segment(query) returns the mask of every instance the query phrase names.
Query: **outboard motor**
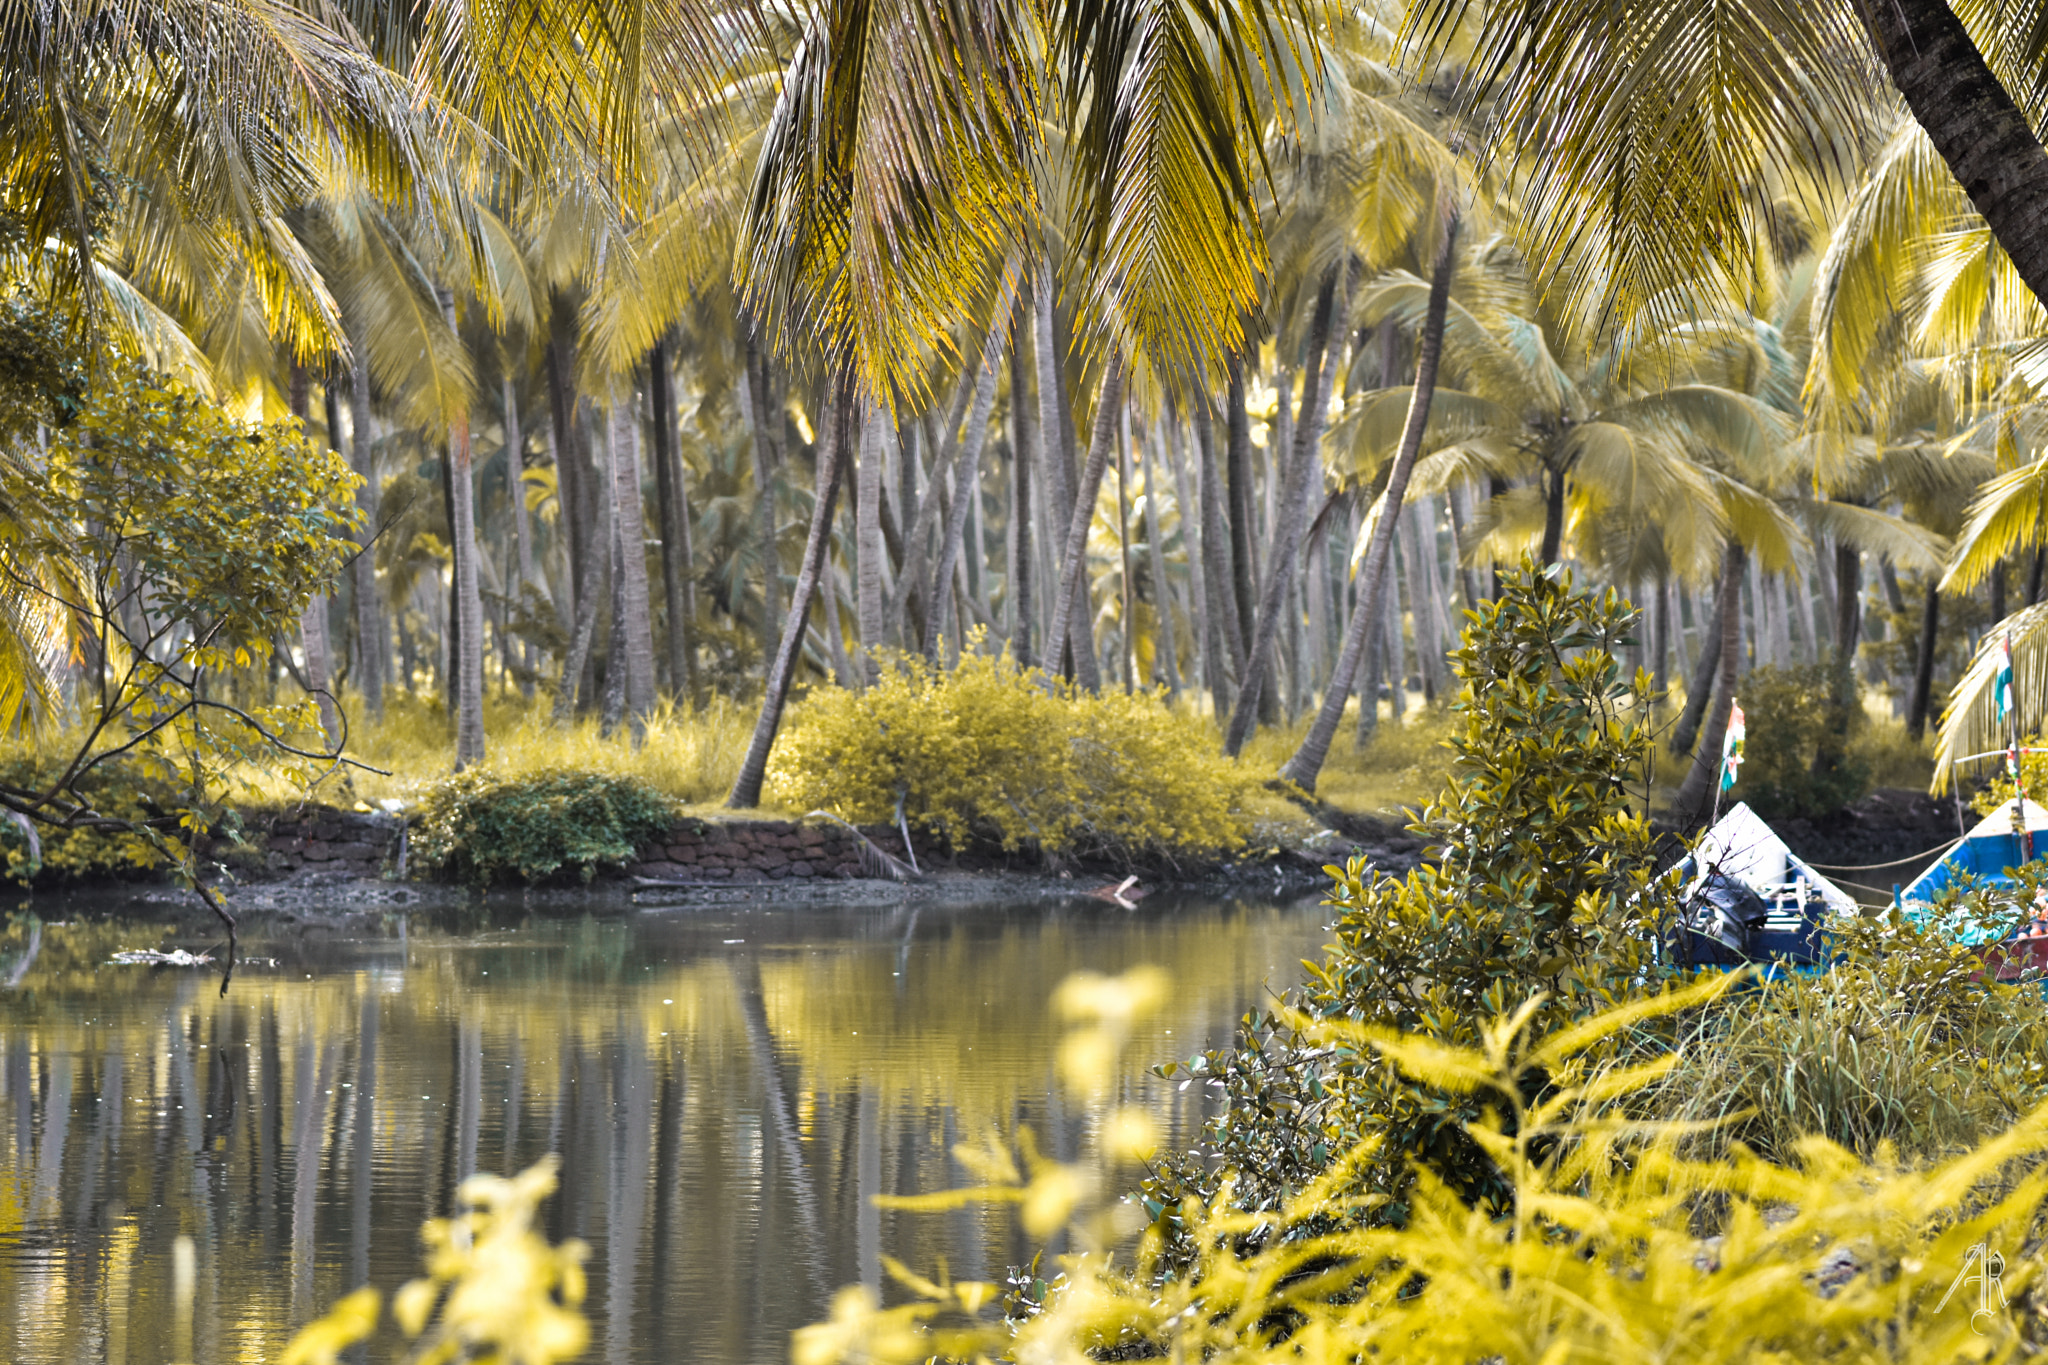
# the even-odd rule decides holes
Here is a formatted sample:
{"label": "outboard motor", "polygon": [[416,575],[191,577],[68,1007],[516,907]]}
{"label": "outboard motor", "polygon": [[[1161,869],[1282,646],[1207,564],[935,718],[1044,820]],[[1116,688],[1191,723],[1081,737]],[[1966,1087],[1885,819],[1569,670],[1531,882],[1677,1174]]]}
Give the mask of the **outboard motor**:
{"label": "outboard motor", "polygon": [[1670,959],[1683,966],[1736,966],[1759,959],[1759,939],[1768,918],[1768,908],[1754,890],[1736,878],[1717,872],[1710,872],[1680,906],[1678,922],[1672,934]]}

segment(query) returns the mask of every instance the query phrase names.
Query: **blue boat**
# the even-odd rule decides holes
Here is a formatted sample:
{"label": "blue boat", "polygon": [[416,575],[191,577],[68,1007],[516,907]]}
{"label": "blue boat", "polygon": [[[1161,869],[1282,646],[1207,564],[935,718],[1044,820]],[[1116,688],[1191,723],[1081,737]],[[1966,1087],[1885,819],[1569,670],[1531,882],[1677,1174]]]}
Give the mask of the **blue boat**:
{"label": "blue boat", "polygon": [[[2025,904],[2010,869],[2048,857],[2048,808],[2016,797],[1986,817],[1937,862],[1896,895],[1898,903],[1911,922],[1939,930],[1960,943],[1984,946],[1986,962],[2000,979],[2013,979],[2028,970],[2048,968],[2048,921],[2040,904]],[[1960,907],[1941,912],[1936,905],[1945,893],[1966,890],[1986,892],[1968,911]],[[2023,843],[2018,824],[2023,819],[2029,839]]]}

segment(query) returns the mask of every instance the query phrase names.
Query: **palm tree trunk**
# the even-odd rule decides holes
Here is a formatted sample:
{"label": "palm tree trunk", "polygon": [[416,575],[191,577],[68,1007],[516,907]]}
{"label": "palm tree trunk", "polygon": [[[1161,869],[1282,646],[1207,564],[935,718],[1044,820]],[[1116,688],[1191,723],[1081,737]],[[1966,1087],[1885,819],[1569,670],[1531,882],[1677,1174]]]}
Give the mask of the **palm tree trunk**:
{"label": "palm tree trunk", "polygon": [[[1045,483],[1051,520],[1049,524],[1056,534],[1076,515],[1074,476],[1075,452],[1068,438],[1061,359],[1055,335],[1054,278],[1049,258],[1040,257],[1033,293],[1035,358],[1038,372],[1040,444],[1045,457],[1040,466],[1049,476]],[[1093,650],[1092,622],[1084,593],[1079,602],[1056,587],[1051,606],[1053,612],[1045,662],[1048,669],[1061,672],[1067,669],[1066,649],[1072,648],[1072,675],[1087,691],[1099,691],[1100,681]],[[1066,583],[1064,558],[1059,563],[1059,583]],[[1067,542],[1064,537],[1052,543],[1063,553]]]}
{"label": "palm tree trunk", "polygon": [[1699,658],[1688,680],[1687,703],[1673,732],[1670,743],[1673,752],[1681,754],[1691,753],[1712,694],[1713,681],[1718,673],[1725,615],[1732,609],[1728,596],[1717,591],[1710,629],[1702,633]]}
{"label": "palm tree trunk", "polygon": [[1032,645],[1035,579],[1033,533],[1033,465],[1042,463],[1040,430],[1033,420],[1026,399],[1030,361],[1027,355],[1031,331],[1027,318],[1028,300],[1020,294],[1015,302],[1010,325],[1012,336],[1009,354],[1010,406],[1012,425],[1012,473],[1010,493],[1006,602],[1008,609],[1011,653],[1019,667],[1031,668],[1036,658]]}
{"label": "palm tree trunk", "polygon": [[1157,618],[1155,655],[1159,662],[1155,667],[1155,678],[1165,683],[1171,696],[1177,697],[1181,686],[1178,666],[1176,633],[1161,536],[1161,522],[1157,508],[1159,489],[1152,443],[1157,433],[1149,433],[1141,449],[1141,477],[1144,489],[1143,527],[1147,545],[1154,611]]}
{"label": "palm tree trunk", "polygon": [[357,688],[361,691],[367,715],[374,721],[383,715],[383,687],[389,671],[385,623],[375,575],[375,542],[378,530],[379,488],[376,476],[366,342],[359,335],[353,338],[350,394],[351,466],[361,480],[356,501],[365,518],[361,540],[363,547],[354,564],[358,644]]}
{"label": "palm tree trunk", "polygon": [[851,375],[841,374],[832,381],[820,440],[813,511],[802,563],[778,648],[770,667],[762,705],[749,745],[726,805],[740,810],[758,805],[767,761],[774,742],[824,560],[840,484],[843,454],[850,442],[851,412],[854,402]]}
{"label": "palm tree trunk", "polygon": [[1122,405],[1125,361],[1120,351],[1111,355],[1096,403],[1094,427],[1089,452],[1073,496],[1055,598],[1055,621],[1058,627],[1048,651],[1048,659],[1057,658],[1071,645],[1077,682],[1089,692],[1100,691],[1091,618],[1087,610],[1086,541],[1115,434],[1117,418]]}
{"label": "palm tree trunk", "polygon": [[760,567],[762,598],[761,633],[764,641],[780,619],[780,566],[775,544],[774,482],[776,463],[772,423],[777,419],[769,404],[770,381],[767,361],[749,330],[745,343],[744,363],[755,490],[753,526],[753,551]]}
{"label": "palm tree trunk", "polygon": [[[953,568],[962,546],[973,499],[978,496],[981,460],[1002,368],[1002,352],[1007,336],[1006,316],[1010,313],[1014,283],[1007,277],[979,358],[973,398],[964,429],[956,438],[949,433],[949,447],[956,439],[959,446],[952,462],[953,493],[941,533],[937,563],[933,568],[929,600],[933,605],[927,618],[923,644],[926,655],[935,658],[942,625],[949,619],[952,604]],[[926,501],[935,501],[941,487],[940,466],[935,462]]]}
{"label": "palm tree trunk", "polygon": [[870,685],[879,679],[879,653],[883,643],[883,557],[885,553],[880,518],[883,495],[883,444],[893,432],[885,406],[881,402],[869,400],[858,458],[856,524],[857,535],[856,604],[861,646],[861,672],[864,685]]}
{"label": "palm tree trunk", "polygon": [[1189,477],[1182,430],[1171,407],[1161,419],[1180,517],[1190,601],[1190,619],[1196,630],[1201,687],[1209,691],[1218,714],[1223,714],[1224,673],[1219,621],[1211,612],[1210,571],[1211,544],[1206,518],[1207,499],[1195,493]]}
{"label": "palm tree trunk", "polygon": [[[950,505],[941,495],[945,472],[953,466],[961,450],[961,425],[980,385],[980,374],[969,368],[962,373],[952,404],[946,415],[942,438],[926,440],[937,452],[923,496],[916,499],[908,533],[903,542],[902,569],[885,605],[885,629],[891,636],[911,640],[910,621],[917,620],[916,638],[921,641],[932,616],[932,578],[929,549],[932,527]],[[931,428],[928,420],[923,429],[928,435]]]}
{"label": "palm tree trunk", "polygon": [[1948,0],[1889,0],[1855,7],[1882,62],[1918,121],[2037,299],[2048,304],[2048,155],[2017,104],[1989,69]]}
{"label": "palm tree trunk", "polygon": [[1747,556],[1743,546],[1731,539],[1725,548],[1719,597],[1726,608],[1720,614],[1720,644],[1711,704],[1691,765],[1678,793],[1676,807],[1681,819],[1693,824],[1703,823],[1709,813],[1721,775],[1721,751],[1733,703],[1741,644],[1740,590]]}
{"label": "palm tree trunk", "polygon": [[[452,540],[454,612],[451,624],[451,669],[456,726],[455,767],[459,771],[486,758],[486,745],[482,713],[482,608],[478,577],[470,414],[466,407],[450,416],[447,472]],[[451,331],[457,327],[452,292],[444,287],[437,290],[439,304]]]}
{"label": "palm tree trunk", "polygon": [[[523,604],[527,587],[534,579],[534,564],[527,507],[524,496],[523,467],[523,443],[516,385],[508,367],[501,385],[508,499],[511,505],[515,545],[515,577],[508,595],[515,609]],[[532,648],[529,640],[522,652],[521,694],[530,701],[533,693]]]}
{"label": "palm tree trunk", "polygon": [[[1249,737],[1259,710],[1261,693],[1267,688],[1271,657],[1287,595],[1293,584],[1308,511],[1306,500],[1311,475],[1320,472],[1320,438],[1327,402],[1326,377],[1332,368],[1327,355],[1332,342],[1335,301],[1341,267],[1331,267],[1319,289],[1309,332],[1309,370],[1304,380],[1303,415],[1287,455],[1263,590],[1244,674],[1225,740],[1224,753],[1235,758]],[[1289,399],[1283,390],[1282,405]]]}
{"label": "palm tree trunk", "polygon": [[1909,735],[1916,742],[1922,738],[1931,707],[1931,691],[1936,652],[1940,600],[1936,580],[1930,575],[1925,597],[1922,622],[1907,720]]}
{"label": "palm tree trunk", "polygon": [[1652,696],[1661,699],[1667,687],[1670,646],[1671,606],[1668,577],[1661,571],[1657,583],[1651,649]]}
{"label": "palm tree trunk", "polygon": [[[1466,559],[1470,545],[1471,514],[1469,510],[1467,485],[1461,483],[1452,486],[1447,496],[1454,552],[1463,611],[1476,611],[1481,596],[1476,572]],[[1455,633],[1462,634],[1462,627]]]}
{"label": "palm tree trunk", "polygon": [[[590,657],[600,616],[593,601],[579,601],[569,650],[564,659],[553,708],[553,719],[557,726],[568,726],[573,722],[587,663]],[[603,564],[598,558],[601,548],[597,536],[587,535],[580,538],[582,559],[575,569],[574,578],[587,586],[582,590],[585,599],[593,598],[604,579]]]}
{"label": "palm tree trunk", "polygon": [[1217,457],[1213,423],[1207,409],[1198,409],[1194,417],[1197,456],[1200,461],[1199,513],[1202,531],[1203,574],[1205,578],[1212,676],[1209,680],[1214,715],[1226,717],[1233,700],[1232,678],[1243,676],[1244,647],[1232,570],[1232,531],[1226,511],[1228,489],[1224,465]]}
{"label": "palm tree trunk", "polygon": [[664,594],[666,608],[669,682],[672,693],[687,709],[694,695],[691,663],[694,651],[691,633],[693,616],[685,583],[689,575],[689,520],[680,467],[676,459],[673,388],[666,342],[657,341],[649,353],[649,385],[653,424],[653,443]]}
{"label": "palm tree trunk", "polygon": [[[340,719],[332,693],[333,661],[329,635],[328,598],[325,592],[315,592],[301,616],[301,637],[305,660],[305,682],[317,700],[326,744],[331,747],[340,741]],[[293,360],[289,365],[288,384],[288,402],[291,411],[303,427],[307,420],[309,380],[303,367]]]}
{"label": "palm tree trunk", "polygon": [[546,351],[546,376],[550,407],[550,423],[554,434],[558,497],[561,505],[558,524],[566,538],[571,579],[570,619],[579,621],[592,614],[591,591],[583,576],[585,567],[597,563],[588,552],[590,500],[583,475],[589,466],[582,457],[577,418],[577,398],[573,386],[575,364],[574,307],[558,291],[551,297],[550,336]]}
{"label": "palm tree trunk", "polygon": [[655,701],[655,671],[649,584],[646,570],[644,516],[640,477],[639,428],[637,407],[629,386],[612,404],[610,415],[609,461],[613,511],[619,554],[617,598],[624,614],[613,637],[612,650],[623,655],[626,714],[637,741]]}
{"label": "palm tree trunk", "polygon": [[[1257,570],[1253,538],[1253,498],[1249,420],[1242,358],[1232,357],[1226,408],[1225,485],[1231,553],[1231,589],[1238,620],[1238,638],[1247,648],[1255,627],[1256,578]],[[1235,661],[1240,681],[1245,675],[1245,659],[1241,653]]]}
{"label": "palm tree trunk", "polygon": [[1561,468],[1546,467],[1542,477],[1545,500],[1545,520],[1541,550],[1540,562],[1546,566],[1558,562],[1560,552],[1565,506],[1566,472]]}
{"label": "palm tree trunk", "polygon": [[[1357,600],[1320,709],[1301,745],[1280,771],[1282,777],[1312,792],[1342,718],[1370,632],[1381,627],[1384,610],[1382,592],[1394,536],[1410,478],[1426,430],[1438,376],[1460,218],[1453,212],[1447,219],[1433,271],[1422,331],[1418,340],[1416,375],[1402,437],[1389,473],[1388,484],[1374,513],[1372,532],[1359,572]],[[1361,738],[1367,730],[1368,711],[1376,723],[1376,678],[1370,678],[1361,700]],[[1396,675],[1395,689],[1403,685]]]}

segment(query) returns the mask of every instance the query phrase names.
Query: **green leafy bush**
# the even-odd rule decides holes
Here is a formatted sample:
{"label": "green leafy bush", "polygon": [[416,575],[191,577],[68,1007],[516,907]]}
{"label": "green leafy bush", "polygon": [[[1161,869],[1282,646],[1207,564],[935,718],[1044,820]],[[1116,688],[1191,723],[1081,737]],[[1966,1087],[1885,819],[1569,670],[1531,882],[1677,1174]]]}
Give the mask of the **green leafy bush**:
{"label": "green leafy bush", "polygon": [[[1451,663],[1464,686],[1453,704],[1451,782],[1414,828],[1440,845],[1440,861],[1399,878],[1376,874],[1361,859],[1333,869],[1336,942],[1288,1003],[1303,1015],[1397,1029],[1456,1046],[1475,1046],[1490,1019],[1535,996],[1527,1027],[1536,1038],[1655,985],[1649,954],[1656,858],[1641,796],[1652,751],[1646,675],[1624,678],[1612,652],[1636,620],[1619,596],[1574,593],[1568,574],[1524,566],[1479,613]],[[1371,1137],[1378,1153],[1355,1173],[1380,1196],[1376,1217],[1402,1222],[1418,1162],[1469,1201],[1491,1206],[1507,1196],[1506,1175],[1467,1131],[1489,1101],[1417,1083],[1363,1053],[1319,1047],[1283,1012],[1250,1015],[1236,1045],[1163,1069],[1216,1086],[1227,1107],[1210,1130],[1209,1150],[1162,1164],[1144,1192],[1154,1207],[1168,1212],[1191,1193],[1210,1198],[1218,1165],[1236,1170],[1236,1197],[1250,1208],[1273,1210],[1322,1173],[1332,1157]]]}
{"label": "green leafy bush", "polygon": [[[129,822],[127,828],[42,826],[39,830],[42,857],[40,867],[33,866],[28,843],[22,832],[11,822],[0,822],[0,853],[6,877],[24,885],[49,886],[92,881],[141,879],[157,875],[172,865],[184,847],[173,831],[163,831],[161,846],[142,828],[143,822],[160,819],[189,803],[188,790],[164,779],[156,768],[123,759],[102,763],[70,789],[90,803],[91,810],[111,820]],[[55,776],[35,757],[19,757],[0,764],[0,784],[15,790],[42,791]]]}
{"label": "green leafy bush", "polygon": [[1240,806],[1254,779],[1220,754],[1214,730],[1198,717],[1175,712],[1153,693],[1089,695],[974,647],[949,671],[912,656],[892,658],[876,685],[858,694],[830,686],[813,692],[799,707],[778,743],[767,775],[770,799],[792,810],[823,808],[857,824],[893,822],[899,799],[908,822],[952,845],[1036,851],[1055,861],[1084,856],[1134,861],[1225,853],[1242,846],[1247,828]]}
{"label": "green leafy bush", "polygon": [[431,789],[423,799],[411,835],[413,856],[423,871],[482,885],[517,878],[531,883],[557,879],[569,873],[589,882],[600,867],[630,863],[638,848],[670,830],[674,813],[668,799],[636,778],[592,773],[559,773],[511,778],[484,768],[450,778]]}
{"label": "green leafy bush", "polygon": [[1763,666],[1752,670],[1737,689],[1747,726],[1745,757],[1731,798],[1744,800],[1763,816],[1814,816],[1838,809],[1868,794],[1869,767],[1856,749],[1844,747],[1862,729],[1862,708],[1852,700],[1846,707],[1837,704],[1833,671],[1822,664],[1790,667]]}

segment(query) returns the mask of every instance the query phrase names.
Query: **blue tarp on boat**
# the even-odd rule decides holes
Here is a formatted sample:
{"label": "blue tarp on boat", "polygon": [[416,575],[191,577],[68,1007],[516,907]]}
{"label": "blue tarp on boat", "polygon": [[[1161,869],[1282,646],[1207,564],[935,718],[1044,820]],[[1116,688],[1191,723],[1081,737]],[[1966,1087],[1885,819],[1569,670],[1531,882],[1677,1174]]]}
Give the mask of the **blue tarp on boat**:
{"label": "blue tarp on boat", "polygon": [[[2032,836],[2032,859],[2048,858],[2048,808],[2016,797],[1983,819],[1960,843],[1901,892],[1899,898],[1908,917],[1917,923],[1928,923],[1935,901],[1947,890],[1961,886],[1996,889],[2013,885],[2007,870],[2027,861],[2015,823],[2016,812]],[[1986,938],[1984,930],[1958,923],[1955,928],[1962,942],[1980,942]]]}

